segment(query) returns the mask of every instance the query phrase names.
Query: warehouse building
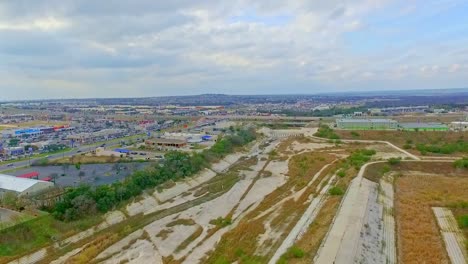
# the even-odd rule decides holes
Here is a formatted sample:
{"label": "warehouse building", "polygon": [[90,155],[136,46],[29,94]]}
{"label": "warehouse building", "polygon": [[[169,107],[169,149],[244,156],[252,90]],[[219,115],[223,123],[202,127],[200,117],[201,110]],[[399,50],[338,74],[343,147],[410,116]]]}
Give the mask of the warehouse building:
{"label": "warehouse building", "polygon": [[4,193],[9,192],[13,192],[19,195],[32,195],[40,193],[46,191],[54,186],[54,184],[50,182],[46,181],[32,179],[30,178],[10,176],[11,175],[0,174],[0,197]]}
{"label": "warehouse building", "polygon": [[455,121],[450,123],[450,129],[454,131],[468,131],[468,122],[466,121]]}
{"label": "warehouse building", "polygon": [[361,130],[394,130],[398,129],[398,122],[394,120],[390,119],[337,119],[336,124],[338,129]]}
{"label": "warehouse building", "polygon": [[423,123],[418,122],[414,123],[401,123],[399,126],[401,130],[406,131],[448,131],[449,127],[441,123],[432,123],[434,122],[427,123]]}

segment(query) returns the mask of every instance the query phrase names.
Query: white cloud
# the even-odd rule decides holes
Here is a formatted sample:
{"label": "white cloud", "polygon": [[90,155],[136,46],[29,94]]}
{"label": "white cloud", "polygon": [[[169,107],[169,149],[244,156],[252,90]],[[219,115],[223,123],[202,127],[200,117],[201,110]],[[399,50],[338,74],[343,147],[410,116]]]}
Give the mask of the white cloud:
{"label": "white cloud", "polygon": [[[416,16],[420,6],[429,14],[434,14],[430,6],[440,7],[434,0],[430,3],[380,0],[333,0],[325,1],[291,0],[251,1],[243,0],[221,1],[200,0],[163,1],[143,0],[134,1],[116,0],[110,5],[101,1],[78,0],[74,1],[49,0],[39,1],[16,0],[0,2],[0,76],[8,76],[9,82],[0,83],[0,90],[8,90],[10,85],[28,87],[30,96],[40,96],[48,84],[56,88],[49,96],[60,95],[60,86],[71,87],[77,90],[75,94],[95,93],[101,96],[114,95],[112,87],[119,87],[119,95],[145,96],[173,93],[182,94],[186,91],[217,92],[220,85],[231,92],[252,91],[261,93],[312,92],[322,87],[370,89],[378,82],[389,83],[393,79],[403,83],[413,78],[412,83],[430,87],[437,82],[428,82],[429,77],[437,78],[448,72],[461,84],[467,77],[462,77],[468,61],[467,40],[460,37],[456,41],[440,40],[414,40],[411,34],[403,35],[408,28],[403,24],[392,25],[395,17],[402,19],[408,14],[421,18],[429,16]],[[73,95],[65,87],[61,96]],[[428,35],[432,32],[421,32]]]}
{"label": "white cloud", "polygon": [[61,29],[65,28],[69,26],[69,22],[63,19],[59,19],[54,17],[43,17],[45,18],[40,18],[29,21],[4,22],[0,22],[0,30],[13,30],[28,31],[35,30],[48,31],[52,31]]}

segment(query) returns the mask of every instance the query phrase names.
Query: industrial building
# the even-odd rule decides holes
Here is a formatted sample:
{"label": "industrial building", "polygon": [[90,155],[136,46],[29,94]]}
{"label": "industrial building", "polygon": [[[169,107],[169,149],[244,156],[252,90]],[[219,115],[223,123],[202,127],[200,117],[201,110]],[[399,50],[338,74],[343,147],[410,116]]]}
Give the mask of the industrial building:
{"label": "industrial building", "polygon": [[451,130],[456,131],[468,131],[468,121],[457,121],[455,122],[451,122],[449,126]]}
{"label": "industrial building", "polygon": [[19,195],[32,195],[40,193],[46,191],[55,185],[51,182],[46,181],[31,179],[32,178],[9,176],[11,175],[0,174],[0,197],[4,193],[9,192],[13,192]]}
{"label": "industrial building", "polygon": [[394,120],[390,119],[337,119],[336,124],[338,129],[363,130],[394,130],[398,129],[398,122]]}
{"label": "industrial building", "polygon": [[448,131],[449,127],[441,123],[437,123],[429,122],[431,123],[419,122],[414,122],[412,123],[400,123],[399,128],[404,131]]}

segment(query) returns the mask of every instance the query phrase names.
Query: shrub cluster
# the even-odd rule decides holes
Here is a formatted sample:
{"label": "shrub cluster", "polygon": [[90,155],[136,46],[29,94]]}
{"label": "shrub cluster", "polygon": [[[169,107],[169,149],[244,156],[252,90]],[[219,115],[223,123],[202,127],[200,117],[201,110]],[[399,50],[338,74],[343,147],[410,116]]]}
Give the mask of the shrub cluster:
{"label": "shrub cluster", "polygon": [[376,151],[375,150],[365,149],[361,149],[354,152],[348,157],[347,161],[349,164],[349,165],[353,166],[357,169],[359,169],[361,166],[370,161],[371,157],[376,154]]}
{"label": "shrub cluster", "polygon": [[320,126],[317,132],[314,134],[315,136],[324,138],[336,140],[340,139],[340,137],[335,133],[333,129],[326,125],[320,125]]}
{"label": "shrub cluster", "polygon": [[452,143],[436,144],[417,144],[415,148],[423,154],[427,153],[446,154],[451,154],[456,152],[467,153],[468,153],[468,141],[466,141],[462,139],[461,139],[456,142]]}
{"label": "shrub cluster", "polygon": [[464,157],[464,158],[458,160],[454,162],[454,166],[457,168],[468,169],[468,157]]}

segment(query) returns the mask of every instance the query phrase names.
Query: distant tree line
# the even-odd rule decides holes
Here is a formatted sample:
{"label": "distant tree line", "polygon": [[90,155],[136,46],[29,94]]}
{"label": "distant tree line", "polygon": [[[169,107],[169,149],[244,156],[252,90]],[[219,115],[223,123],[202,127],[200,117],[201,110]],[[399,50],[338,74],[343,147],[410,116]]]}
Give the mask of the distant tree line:
{"label": "distant tree line", "polygon": [[238,147],[240,147],[256,139],[256,132],[252,129],[237,129],[234,133],[220,138],[211,148],[198,153],[190,154],[182,152],[174,151],[167,153],[164,160],[153,167],[141,171],[137,171],[122,181],[107,185],[103,185],[96,187],[85,185],[69,188],[60,201],[55,204],[52,208],[46,208],[58,219],[66,221],[72,221],[99,212],[104,213],[112,209],[117,205],[141,194],[144,190],[153,188],[167,181],[171,180],[176,181],[193,175],[210,165],[210,163],[220,159],[233,152]]}

